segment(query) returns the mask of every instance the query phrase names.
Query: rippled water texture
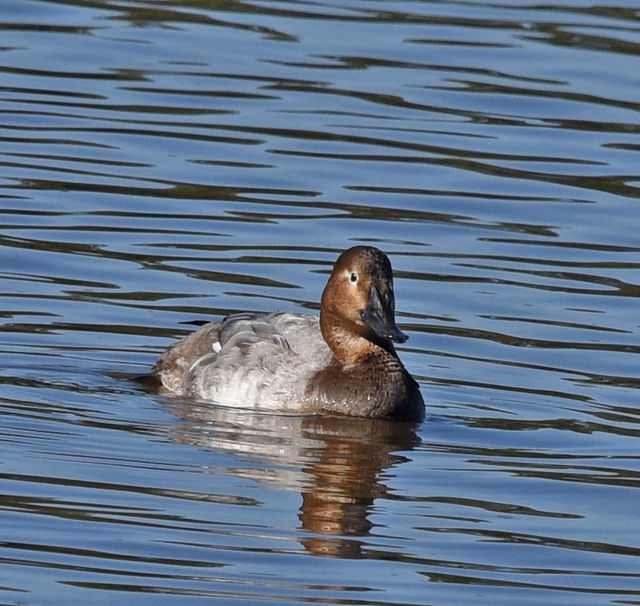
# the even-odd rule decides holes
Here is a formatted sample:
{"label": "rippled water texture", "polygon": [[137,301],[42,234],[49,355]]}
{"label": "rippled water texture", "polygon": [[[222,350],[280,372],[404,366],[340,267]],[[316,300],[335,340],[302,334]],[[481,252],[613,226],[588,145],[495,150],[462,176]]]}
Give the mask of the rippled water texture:
{"label": "rippled water texture", "polygon": [[[640,11],[637,0],[558,3],[402,2],[55,1],[1,0],[0,22],[0,603],[29,605],[245,603],[249,602],[456,606],[640,604],[639,296],[640,264]],[[202,322],[240,309],[317,311],[320,292],[337,253],[353,244],[373,244],[387,251],[395,268],[398,322],[411,338],[399,351],[428,403],[428,418],[417,426],[353,419],[253,414],[212,404],[163,398],[145,391],[128,377],[147,370],[164,347]]]}

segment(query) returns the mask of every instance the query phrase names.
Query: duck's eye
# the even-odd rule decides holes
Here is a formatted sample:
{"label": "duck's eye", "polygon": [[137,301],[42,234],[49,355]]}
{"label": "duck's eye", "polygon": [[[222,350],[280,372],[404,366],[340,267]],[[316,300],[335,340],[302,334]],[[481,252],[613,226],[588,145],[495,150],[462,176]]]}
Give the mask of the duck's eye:
{"label": "duck's eye", "polygon": [[358,275],[356,272],[352,272],[350,275],[350,280],[352,283],[356,283],[358,280]]}

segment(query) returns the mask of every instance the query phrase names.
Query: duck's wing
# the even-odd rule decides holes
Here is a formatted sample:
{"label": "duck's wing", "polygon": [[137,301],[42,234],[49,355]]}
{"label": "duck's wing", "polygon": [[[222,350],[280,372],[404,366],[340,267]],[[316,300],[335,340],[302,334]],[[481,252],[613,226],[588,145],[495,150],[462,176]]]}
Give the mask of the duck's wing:
{"label": "duck's wing", "polygon": [[257,313],[238,313],[229,316],[222,321],[209,323],[169,347],[156,362],[146,383],[150,385],[153,380],[157,389],[177,395],[188,395],[233,404],[258,405],[261,400],[276,402],[282,395],[303,392],[307,379],[330,361],[331,352],[322,338],[317,317],[302,314],[286,313],[261,314]]}
{"label": "duck's wing", "polygon": [[192,364],[187,371],[187,394],[230,405],[271,409],[298,409],[305,405],[303,399],[308,379],[327,363],[332,354],[321,336],[317,318],[300,314],[276,313],[267,315],[251,314],[238,314],[230,317],[223,322],[220,334],[219,350],[206,354]]}
{"label": "duck's wing", "polygon": [[204,325],[194,332],[170,346],[165,351],[158,359],[154,365],[148,378],[145,382],[150,385],[156,384],[160,390],[165,390],[177,395],[183,395],[187,394],[186,372],[196,361],[213,352],[219,351],[220,336],[223,324],[222,322],[211,322]]}

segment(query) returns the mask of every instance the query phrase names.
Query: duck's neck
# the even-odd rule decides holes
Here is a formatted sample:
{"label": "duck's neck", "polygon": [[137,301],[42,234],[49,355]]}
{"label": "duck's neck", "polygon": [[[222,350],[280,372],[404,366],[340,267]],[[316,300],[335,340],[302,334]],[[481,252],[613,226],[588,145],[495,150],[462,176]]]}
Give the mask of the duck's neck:
{"label": "duck's neck", "polygon": [[379,337],[365,325],[356,324],[352,322],[346,322],[343,318],[332,317],[330,312],[320,315],[320,325],[323,337],[332,351],[336,360],[346,369],[352,368],[362,361],[372,356],[389,355],[394,358],[398,358],[391,341]]}

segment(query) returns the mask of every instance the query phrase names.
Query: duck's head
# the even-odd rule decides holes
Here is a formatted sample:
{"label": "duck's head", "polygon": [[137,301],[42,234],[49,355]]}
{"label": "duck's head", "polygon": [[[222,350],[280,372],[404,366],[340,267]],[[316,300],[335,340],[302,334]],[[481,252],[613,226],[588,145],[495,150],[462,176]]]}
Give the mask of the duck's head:
{"label": "duck's head", "polygon": [[[344,251],[337,260],[322,296],[321,306],[321,326],[324,338],[335,353],[337,344],[354,348],[367,348],[364,344],[355,342],[363,338],[370,342],[393,352],[392,341],[402,343],[408,338],[397,326],[395,320],[395,301],[393,289],[393,276],[390,262],[387,256],[377,248],[365,246],[357,246]],[[342,343],[336,343],[336,339],[340,339]]]}

